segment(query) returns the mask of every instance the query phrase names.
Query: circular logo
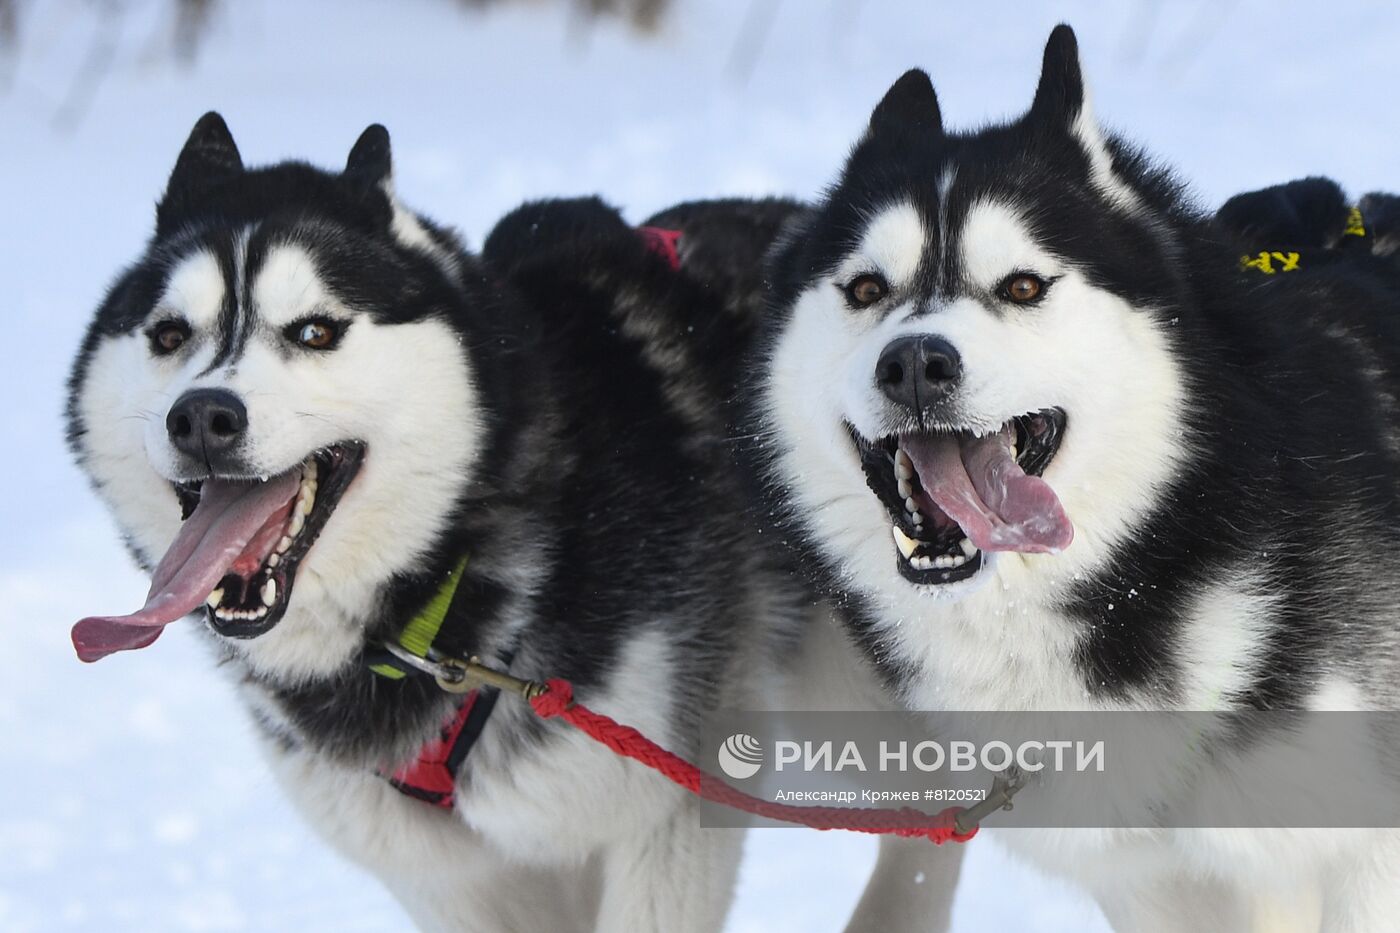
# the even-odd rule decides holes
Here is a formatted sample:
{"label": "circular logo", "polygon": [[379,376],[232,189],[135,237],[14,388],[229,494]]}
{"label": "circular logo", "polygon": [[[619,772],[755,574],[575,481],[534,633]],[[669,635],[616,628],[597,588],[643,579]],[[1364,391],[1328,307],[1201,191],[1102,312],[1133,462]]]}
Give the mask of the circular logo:
{"label": "circular logo", "polygon": [[725,774],[734,779],[744,779],[752,777],[761,768],[763,761],[762,747],[758,740],[749,734],[739,733],[730,736],[721,746],[718,752],[718,759],[720,767]]}

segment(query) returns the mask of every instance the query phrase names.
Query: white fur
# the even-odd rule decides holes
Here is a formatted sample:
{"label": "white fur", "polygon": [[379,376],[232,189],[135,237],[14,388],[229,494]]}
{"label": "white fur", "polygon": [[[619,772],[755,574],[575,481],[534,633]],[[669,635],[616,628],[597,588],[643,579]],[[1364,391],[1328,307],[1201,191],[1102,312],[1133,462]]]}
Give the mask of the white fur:
{"label": "white fur", "polygon": [[917,272],[926,250],[927,234],[918,211],[909,202],[900,202],[876,213],[869,221],[859,249],[843,264],[843,273],[838,277],[844,281],[870,271],[878,272],[896,289],[910,282]]}
{"label": "white fur", "polygon": [[392,212],[391,223],[391,232],[400,243],[428,255],[446,272],[450,279],[460,284],[462,272],[460,259],[454,251],[445,248],[431,236],[418,215],[404,206],[398,199],[391,179],[386,179],[381,186],[389,200]]}
{"label": "white fur", "polygon": [[1112,203],[1124,211],[1140,215],[1145,213],[1141,199],[1135,191],[1117,176],[1112,167],[1112,157],[1101,129],[1094,115],[1090,93],[1085,89],[1083,103],[1071,126],[1071,131],[1089,158],[1091,178],[1102,194]]}

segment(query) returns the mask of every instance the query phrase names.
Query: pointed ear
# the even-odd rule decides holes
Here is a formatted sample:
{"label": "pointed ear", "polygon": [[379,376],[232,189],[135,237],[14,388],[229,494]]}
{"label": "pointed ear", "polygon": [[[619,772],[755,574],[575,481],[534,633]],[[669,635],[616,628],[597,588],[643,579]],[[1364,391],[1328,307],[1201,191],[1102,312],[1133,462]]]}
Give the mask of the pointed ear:
{"label": "pointed ear", "polygon": [[1030,111],[1031,122],[1051,123],[1069,128],[1078,116],[1084,105],[1085,92],[1075,34],[1068,25],[1061,24],[1052,31],[1045,48],[1040,79]]}
{"label": "pointed ear", "polygon": [[942,135],[941,114],[936,95],[928,75],[920,69],[911,69],[897,80],[873,111],[870,123],[870,131],[873,136],[894,132],[906,132],[911,129],[930,131],[937,135]]}
{"label": "pointed ear", "polygon": [[350,151],[343,174],[344,178],[365,189],[376,188],[391,177],[392,167],[390,141],[387,129],[379,124],[373,124],[365,129]]}
{"label": "pointed ear", "polygon": [[195,125],[178,157],[167,187],[167,196],[173,193],[188,193],[209,184],[235,176],[243,171],[243,163],[233,138],[223,118],[216,112],[205,113]]}

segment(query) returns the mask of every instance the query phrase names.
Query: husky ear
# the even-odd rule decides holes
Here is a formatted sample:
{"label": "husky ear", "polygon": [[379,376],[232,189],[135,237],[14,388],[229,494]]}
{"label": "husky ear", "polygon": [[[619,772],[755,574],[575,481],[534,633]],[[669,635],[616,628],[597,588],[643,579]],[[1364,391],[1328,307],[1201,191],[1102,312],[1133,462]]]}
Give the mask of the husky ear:
{"label": "husky ear", "polygon": [[223,118],[217,112],[209,111],[196,123],[178,157],[167,186],[167,195],[188,193],[209,184],[235,176],[243,171],[243,162],[232,136]]}
{"label": "husky ear", "polygon": [[929,131],[937,135],[942,135],[941,113],[935,92],[928,75],[920,69],[911,69],[899,78],[885,95],[873,111],[870,122],[870,135],[880,135],[917,129]]}
{"label": "husky ear", "polygon": [[365,189],[378,187],[390,178],[392,170],[390,139],[387,129],[379,124],[372,124],[364,130],[350,151],[343,174],[344,178]]}
{"label": "husky ear", "polygon": [[1060,24],[1052,32],[1045,47],[1041,75],[1030,112],[1031,122],[1050,123],[1068,128],[1074,123],[1083,108],[1085,100],[1085,89],[1080,65],[1076,36],[1068,25]]}

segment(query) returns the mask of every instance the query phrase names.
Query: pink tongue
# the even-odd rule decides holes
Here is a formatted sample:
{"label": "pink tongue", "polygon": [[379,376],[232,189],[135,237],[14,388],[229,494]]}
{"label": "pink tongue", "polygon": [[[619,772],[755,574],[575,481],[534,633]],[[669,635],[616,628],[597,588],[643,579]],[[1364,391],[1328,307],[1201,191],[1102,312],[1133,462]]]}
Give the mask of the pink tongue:
{"label": "pink tongue", "polygon": [[1052,488],[1041,478],[1025,474],[1009,454],[1010,435],[1006,431],[976,439],[968,435],[902,435],[899,443],[912,460],[924,490],[939,508],[958,524],[977,548],[986,551],[1014,551],[1032,553],[1057,553],[1070,545],[1074,530]]}
{"label": "pink tongue", "polygon": [[[165,625],[182,618],[200,606],[223,578],[237,564],[241,569],[250,543],[262,551],[278,539],[266,533],[258,534],[276,518],[284,519],[301,482],[298,470],[261,482],[205,481],[197,509],[186,521],[152,575],[152,584],[143,608],[126,616],[82,618],[72,629],[72,639],[80,660],[92,662],[118,651],[145,647],[155,641]],[[246,555],[259,564],[265,553]]]}

